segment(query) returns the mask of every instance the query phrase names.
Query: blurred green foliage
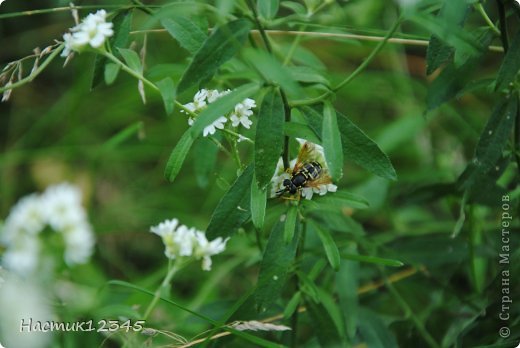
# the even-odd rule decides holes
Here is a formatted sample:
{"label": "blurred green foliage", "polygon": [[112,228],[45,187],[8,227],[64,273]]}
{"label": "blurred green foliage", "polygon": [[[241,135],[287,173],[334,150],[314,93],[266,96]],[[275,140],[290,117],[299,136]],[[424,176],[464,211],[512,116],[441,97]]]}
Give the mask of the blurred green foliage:
{"label": "blurred green foliage", "polygon": [[[67,304],[57,303],[55,310],[60,320],[139,318],[152,297],[139,289],[154,291],[167,270],[160,239],[148,232],[148,227],[173,216],[216,237],[234,234],[225,252],[215,258],[212,273],[201,272],[198,264],[189,265],[176,275],[167,298],[176,303],[162,302],[145,326],[191,338],[212,328],[206,321],[185,311],[185,307],[213,320],[216,327],[235,320],[261,320],[277,315],[293,331],[246,334],[292,346],[444,347],[511,346],[520,339],[519,306],[511,305],[509,321],[500,320],[504,265],[499,263],[502,245],[503,195],[509,195],[508,212],[514,217],[510,226],[510,296],[517,302],[519,265],[518,210],[519,185],[518,46],[519,10],[512,1],[401,1],[403,5],[375,0],[329,1],[242,1],[151,1],[142,6],[139,1],[78,2],[74,5],[127,11],[133,5],[129,37],[114,37],[111,44],[147,54],[143,72],[150,81],[165,81],[160,94],[145,85],[146,103],[141,102],[136,79],[121,71],[99,70],[101,58],[91,53],[78,54],[63,68],[63,60],[57,58],[34,81],[14,90],[9,100],[0,104],[0,211],[3,218],[20,197],[56,182],[69,181],[80,185],[98,239],[95,257],[90,264],[61,272],[56,287],[74,286],[76,296]],[[341,133],[344,164],[338,194],[300,203],[298,212],[312,223],[302,223],[287,200],[269,199],[264,213],[261,186],[250,188],[254,166],[242,172],[233,159],[206,138],[191,139],[186,117],[176,105],[170,116],[174,95],[167,92],[172,80],[179,87],[177,101],[188,103],[199,87],[236,89],[251,81],[278,85],[294,105],[329,93],[327,128],[322,130],[322,104],[292,108],[292,121],[303,125],[285,127],[285,135],[312,134],[318,139]],[[74,23],[65,1],[40,1],[37,8],[57,10],[39,14],[19,13],[36,5],[8,0],[0,8],[1,66],[54,43]],[[383,38],[400,17],[401,23],[394,36],[405,41],[386,43],[365,69],[341,89],[330,92],[367,59],[377,44],[363,39],[370,35]],[[175,339],[158,331],[152,336],[116,333],[105,346],[179,344]],[[94,333],[64,333],[55,335],[54,346],[100,346],[105,337]],[[225,38],[235,17],[245,19],[226,46],[206,41],[204,28],[220,27]],[[173,148],[183,138],[189,143],[181,159],[175,156],[173,184],[162,176]],[[268,32],[271,55],[257,30],[246,36],[246,32],[259,24],[267,29],[329,33],[321,36]],[[234,334],[206,345],[242,347],[267,344]],[[252,198],[256,203],[251,221],[249,212],[228,215],[234,206]],[[243,165],[253,163],[254,145],[244,142],[238,146]],[[284,213],[290,221],[292,236],[279,221]],[[503,325],[511,328],[511,337],[501,338],[498,331]],[[203,120],[214,120],[220,115],[208,108]],[[325,145],[327,154],[338,150],[338,143]],[[257,121],[245,135],[254,140]],[[487,46],[503,47],[510,42],[507,54]],[[133,285],[110,284],[110,280],[123,280]],[[79,9],[81,18],[94,9]],[[362,35],[358,39],[330,34]],[[207,72],[204,58],[212,55]],[[258,106],[265,91],[256,94]],[[33,68],[27,60],[24,71]]]}

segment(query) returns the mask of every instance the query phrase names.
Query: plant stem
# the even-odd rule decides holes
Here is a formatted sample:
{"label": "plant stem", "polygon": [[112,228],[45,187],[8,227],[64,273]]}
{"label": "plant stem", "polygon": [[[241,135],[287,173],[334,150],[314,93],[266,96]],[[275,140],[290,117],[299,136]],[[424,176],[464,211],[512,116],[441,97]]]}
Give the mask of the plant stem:
{"label": "plant stem", "polygon": [[143,320],[147,320],[147,319],[156,305],[158,301],[160,298],[161,292],[169,286],[173,277],[178,270],[179,269],[172,259],[169,262],[167,275],[166,276],[161,284],[157,289],[154,294],[154,297],[149,305],[146,310],[144,315]]}
{"label": "plant stem", "polygon": [[[43,14],[52,13],[56,12],[69,11],[75,9],[79,10],[84,9],[124,9],[139,8],[143,8],[143,6],[137,5],[119,5],[101,4],[99,5],[71,6],[63,7],[59,7],[44,9],[15,12],[10,13],[0,14],[0,19],[10,18],[22,16],[27,16]],[[149,5],[144,7],[147,8],[152,7],[159,8],[162,6],[156,5]]]}
{"label": "plant stem", "polygon": [[7,86],[0,87],[0,93],[5,92],[3,91],[14,89],[32,81],[42,72],[59,53],[63,50],[64,46],[63,43],[56,48],[54,50],[40,66],[26,77],[14,83]]}
{"label": "plant stem", "polygon": [[[284,91],[280,89],[280,92],[282,99],[284,107],[285,122],[290,122],[291,120],[291,108],[286,95]],[[289,156],[289,137],[285,135],[284,140],[284,145],[282,158],[285,170],[286,169],[288,169],[290,165]]]}
{"label": "plant stem", "polygon": [[[157,92],[161,93],[160,92],[159,88],[152,82],[147,79],[140,73],[133,70],[120,60],[111,53],[106,51],[102,53],[109,59],[115,63],[121,66],[121,69],[137,79],[142,81],[145,84]],[[195,118],[197,115],[175,99],[175,104],[185,112],[189,115]]]}
{"label": "plant stem", "polygon": [[353,80],[356,77],[368,66],[385,45],[388,40],[394,33],[402,22],[402,18],[398,18],[386,35],[383,40],[378,43],[378,44],[364,61],[346,78],[335,87],[321,95],[317,97],[305,100],[299,100],[292,102],[291,106],[295,106],[310,105],[315,104],[324,100],[329,97],[333,93],[338,91]]}
{"label": "plant stem", "polygon": [[251,10],[253,14],[254,20],[257,26],[265,46],[268,52],[272,54],[272,48],[268,38],[264,29],[259,19],[258,13],[257,13],[255,5],[253,4],[251,0],[247,1]]}
{"label": "plant stem", "polygon": [[494,33],[500,36],[501,34],[501,32],[495,25],[491,20],[485,10],[482,4],[482,3],[479,2],[474,5],[476,10],[480,13],[486,23]]}
{"label": "plant stem", "polygon": [[410,318],[414,324],[417,329],[419,333],[430,347],[435,348],[440,348],[440,346],[426,329],[423,324],[418,317],[417,317],[408,304],[399,293],[388,279],[382,270],[380,270],[383,276],[384,281],[386,286],[404,312],[405,312],[405,316]]}
{"label": "plant stem", "polygon": [[[241,136],[241,135],[233,131],[224,128],[224,129],[219,130],[223,132],[224,132],[233,136],[236,138],[240,138]],[[242,136],[242,140],[247,142],[251,144],[254,144],[254,141],[246,137]]]}
{"label": "plant stem", "polygon": [[507,29],[507,25],[504,6],[501,0],[496,0],[499,16],[499,23],[500,27],[501,39],[505,54],[507,52],[509,48],[509,43]]}

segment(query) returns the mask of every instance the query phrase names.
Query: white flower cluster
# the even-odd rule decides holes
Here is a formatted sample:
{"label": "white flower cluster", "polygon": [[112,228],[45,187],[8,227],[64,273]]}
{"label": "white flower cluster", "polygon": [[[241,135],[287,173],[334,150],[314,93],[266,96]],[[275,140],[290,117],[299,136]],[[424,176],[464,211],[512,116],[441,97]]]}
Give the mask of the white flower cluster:
{"label": "white flower cluster", "polygon": [[[230,120],[232,126],[236,128],[240,125],[248,129],[249,129],[252,124],[250,118],[253,114],[252,108],[256,108],[256,103],[254,99],[247,98],[236,105],[233,111],[226,116],[222,115],[211,124],[203,129],[203,136],[213,135],[216,131],[216,129],[224,129],[226,122]],[[229,89],[221,92],[217,90],[212,90],[200,89],[195,95],[193,101],[184,105],[185,108],[194,113],[197,113],[204,109],[207,105],[213,102],[219,98],[231,92]],[[188,123],[191,127],[195,119],[190,115],[188,119]]]}
{"label": "white flower cluster", "polygon": [[99,10],[95,13],[92,13],[83,19],[82,22],[71,28],[69,33],[65,33],[63,36],[64,44],[65,46],[61,56],[65,57],[69,56],[72,51],[80,52],[88,45],[96,49],[102,47],[105,42],[106,38],[111,37],[114,33],[112,28],[113,24],[110,22],[106,22],[106,16],[107,14],[105,10]]}
{"label": "white flower cluster", "polygon": [[[271,180],[271,190],[270,197],[276,197],[276,192],[283,189],[283,180],[292,178],[290,174],[284,171],[283,161],[280,156],[274,175]],[[305,187],[301,189],[301,196],[309,200],[313,198],[314,193],[318,194],[322,196],[329,192],[337,192],[337,186],[331,183],[327,184],[322,184],[315,187]],[[322,165],[324,171],[328,170],[326,163],[323,147],[317,144],[311,143],[314,150],[311,157]],[[299,142],[301,147],[307,142],[306,140],[297,138],[296,140]],[[296,159],[293,159],[290,163],[290,167],[293,168],[296,163]]]}
{"label": "white flower cluster", "polygon": [[211,270],[212,261],[211,256],[218,254],[224,251],[228,238],[224,240],[219,237],[209,243],[204,233],[193,228],[189,228],[184,225],[180,225],[178,219],[170,219],[150,228],[151,232],[156,234],[161,237],[165,247],[165,254],[169,259],[192,258],[198,260],[202,259],[202,269],[206,271]]}
{"label": "white flower cluster", "polygon": [[86,213],[81,204],[81,193],[78,188],[66,183],[48,187],[43,194],[32,194],[23,198],[12,208],[4,224],[0,229],[0,243],[5,246],[6,250],[2,257],[2,262],[5,267],[20,274],[26,274],[35,271],[38,265],[41,247],[40,233],[48,226],[56,232],[61,234],[65,245],[64,259],[68,265],[81,264],[87,262],[93,251],[95,240],[91,227],[87,220]]}

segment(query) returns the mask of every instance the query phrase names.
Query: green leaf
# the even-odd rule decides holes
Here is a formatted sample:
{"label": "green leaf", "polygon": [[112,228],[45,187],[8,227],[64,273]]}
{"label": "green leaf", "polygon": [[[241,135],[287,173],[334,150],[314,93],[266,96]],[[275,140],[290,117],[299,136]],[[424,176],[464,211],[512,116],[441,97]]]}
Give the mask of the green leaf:
{"label": "green leaf", "polygon": [[280,86],[283,91],[291,98],[298,98],[303,97],[303,92],[301,88],[298,84],[292,77],[287,67],[282,65],[278,60],[268,53],[264,51],[252,49],[245,49],[243,55],[249,62],[250,66],[260,74],[267,82]]}
{"label": "green leaf", "polygon": [[340,332],[329,311],[325,308],[323,304],[317,304],[312,301],[306,301],[308,310],[314,331],[318,339],[320,346],[324,348],[333,347],[345,347],[344,338],[342,338]]}
{"label": "green leaf", "polygon": [[305,15],[307,11],[305,7],[302,4],[295,1],[282,1],[281,3],[281,7],[283,7],[289,9],[295,13],[295,14],[304,15]]}
{"label": "green leaf", "polygon": [[502,157],[502,152],[506,145],[513,127],[514,121],[517,115],[518,101],[517,97],[505,98],[498,103],[488,121],[481,135],[475,151],[475,157],[473,161],[461,176],[459,180],[463,188],[469,188],[473,187],[478,190],[482,188],[484,177],[491,174],[495,171],[495,167]]}
{"label": "green leaf", "polygon": [[142,67],[141,62],[139,56],[135,51],[130,49],[118,48],[118,50],[128,66],[133,71],[141,73],[142,71]]}
{"label": "green leaf", "polygon": [[162,80],[156,83],[157,88],[158,87],[164,103],[165,110],[168,115],[172,113],[174,109],[174,105],[176,94],[174,83],[172,79],[167,77]]}
{"label": "green leaf", "polygon": [[107,85],[111,85],[115,80],[116,79],[121,67],[119,64],[111,63],[107,63],[104,68],[104,78],[105,82]]}
{"label": "green leaf", "polygon": [[182,136],[171,153],[171,154],[166,165],[164,176],[168,181],[173,182],[179,172],[186,157],[193,143],[193,138],[192,138],[189,130],[187,130]]}
{"label": "green leaf", "polygon": [[359,331],[367,346],[373,348],[399,348],[395,336],[389,328],[385,324],[379,313],[375,313],[367,309],[361,307],[359,310]]}
{"label": "green leaf", "polygon": [[279,7],[279,0],[257,0],[257,8],[259,13],[263,18],[267,19],[271,19],[275,17],[278,11]]}
{"label": "green leaf", "polygon": [[[437,36],[435,34],[431,36],[428,47],[426,56],[427,74],[429,75],[443,64],[447,62],[452,56],[455,50],[452,46],[443,41]],[[456,27],[459,31],[464,23],[467,16],[469,7],[464,1],[445,1],[437,17],[444,23],[446,27]]]}
{"label": "green leaf", "polygon": [[264,189],[260,189],[258,183],[256,179],[256,172],[251,183],[251,213],[252,221],[254,225],[257,229],[262,229],[264,224],[265,215],[266,209],[267,195],[267,191]]}
{"label": "green leaf", "polygon": [[113,136],[105,142],[102,146],[102,150],[105,151],[110,150],[115,148],[131,137],[136,136],[139,132],[143,130],[143,125],[144,125],[143,121],[138,121],[128,126]]}
{"label": "green leaf", "polygon": [[307,125],[302,123],[292,122],[286,122],[284,125],[284,131],[285,135],[294,138],[302,138],[316,144],[321,144],[321,140],[314,130]]}
{"label": "green leaf", "polygon": [[295,312],[298,308],[299,304],[301,300],[301,292],[297,291],[290,300],[286,306],[283,313],[285,319],[287,319],[291,317]]}
{"label": "green leaf", "polygon": [[[195,174],[198,185],[203,188],[207,187],[209,182],[208,177],[212,174],[218,157],[218,153],[219,149],[213,141],[207,137],[199,137],[195,142],[193,148],[193,155],[196,160],[197,161],[193,161]],[[218,134],[216,134],[212,137],[219,138]]]}
{"label": "green leaf", "polygon": [[[339,301],[339,306],[344,319],[345,327],[347,335],[351,339],[355,338],[358,320],[358,292],[357,294],[359,283],[359,264],[356,262],[341,260],[340,268],[336,275],[335,283]],[[356,248],[350,248],[350,251],[354,252]]]}
{"label": "green leaf", "polygon": [[249,21],[242,19],[237,19],[217,28],[204,42],[202,46],[195,54],[192,61],[186,70],[178,86],[178,92],[181,93],[192,86],[196,85],[203,81],[210,79],[216,72],[219,67],[235,55],[239,51],[247,37],[253,25]]}
{"label": "green leaf", "polygon": [[258,91],[259,87],[258,83],[251,83],[242,86],[211,103],[197,116],[190,130],[193,138],[198,137],[205,127],[211,124],[221,116],[227,114],[234,108],[236,104],[241,102],[248,97],[250,97]]}
{"label": "green leaf", "polygon": [[345,116],[338,112],[338,124],[343,146],[343,152],[346,159],[351,160],[365,169],[374,174],[383,178],[395,181],[397,177],[395,170],[389,158],[379,147],[375,142]]}
{"label": "green leaf", "polygon": [[253,166],[249,165],[233,184],[219,202],[212,215],[206,233],[209,239],[213,239],[219,237],[225,238],[230,236],[235,233],[238,228],[250,217],[250,200],[251,184],[253,177]]}
{"label": "green leaf", "polygon": [[343,151],[340,131],[338,127],[338,123],[335,110],[330,103],[326,103],[324,107],[324,114],[322,128],[322,143],[327,164],[331,176],[334,181],[338,181],[343,175]]}
{"label": "green leaf", "polygon": [[511,43],[509,48],[503,60],[497,76],[495,90],[500,90],[506,88],[510,83],[514,81],[520,69],[520,31],[518,31]]}
{"label": "green leaf", "polygon": [[318,235],[322,243],[325,250],[326,255],[330,265],[335,271],[339,271],[340,260],[340,256],[339,251],[329,231],[324,229],[313,221],[309,219],[309,227]]}
{"label": "green leaf", "polygon": [[295,81],[306,83],[321,84],[325,86],[330,87],[330,83],[323,75],[312,68],[303,66],[289,66],[288,69],[291,76]]}
{"label": "green leaf", "polygon": [[427,111],[432,110],[453,98],[466,86],[473,72],[483,58],[484,53],[487,51],[487,47],[493,38],[493,35],[487,32],[480,37],[481,51],[480,49],[479,55],[470,55],[463,59],[459,59],[458,64],[453,63],[444,68],[437,78],[432,82],[428,89],[427,102]]}
{"label": "green leaf", "polygon": [[[119,48],[124,47],[128,44],[132,21],[132,17],[133,13],[131,9],[121,11],[115,15],[112,21],[113,25],[114,35],[109,40],[109,45],[113,48]],[[97,54],[95,60],[93,74],[91,85],[91,89],[93,89],[101,83],[106,73],[106,67],[108,60],[105,56]]]}
{"label": "green leaf", "polygon": [[291,204],[289,207],[285,216],[284,233],[284,241],[286,244],[290,243],[293,239],[294,234],[295,232],[297,219],[298,217],[298,211],[297,206]]}
{"label": "green leaf", "polygon": [[[374,174],[383,178],[393,180],[397,180],[397,175],[387,155],[380,149],[378,145],[344,115],[337,111],[337,120],[339,129],[341,136],[341,141],[343,148],[343,154],[346,160],[350,160]],[[322,134],[322,113],[311,107],[304,106],[300,109],[307,120],[310,127],[314,129],[317,134]]]}
{"label": "green leaf", "polygon": [[294,260],[299,239],[299,229],[297,230],[291,243],[287,244],[283,242],[284,224],[278,221],[274,226],[269,237],[264,253],[260,269],[256,293],[255,294],[257,305],[260,311],[265,311],[275,302],[279,299],[289,270]]}
{"label": "green leaf", "polygon": [[161,20],[162,26],[178,41],[180,45],[192,54],[196,53],[207,39],[207,34],[195,23],[186,17],[175,16],[173,17],[165,18]]}
{"label": "green leaf", "polygon": [[369,205],[366,199],[358,195],[348,192],[344,191],[340,191],[335,193],[330,193],[324,196],[317,197],[310,200],[304,200],[302,204],[304,204],[306,208],[310,210],[323,209],[331,209],[329,211],[342,210],[348,207],[358,209],[365,209],[369,207]]}
{"label": "green leaf", "polygon": [[273,175],[282,152],[284,137],[283,131],[285,114],[282,99],[278,90],[274,89],[270,89],[264,97],[260,109],[258,116],[258,124],[256,129],[254,158],[255,172],[259,187],[263,189],[269,184]]}

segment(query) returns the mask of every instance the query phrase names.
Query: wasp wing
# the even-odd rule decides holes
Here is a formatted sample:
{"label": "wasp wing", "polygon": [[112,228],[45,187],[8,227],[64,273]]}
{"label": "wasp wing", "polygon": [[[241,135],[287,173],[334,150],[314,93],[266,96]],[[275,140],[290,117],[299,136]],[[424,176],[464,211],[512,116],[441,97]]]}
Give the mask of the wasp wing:
{"label": "wasp wing", "polygon": [[312,143],[307,141],[301,146],[296,162],[292,171],[293,174],[297,173],[300,169],[301,170],[304,164],[312,161],[316,158],[315,153],[316,149],[315,144]]}

